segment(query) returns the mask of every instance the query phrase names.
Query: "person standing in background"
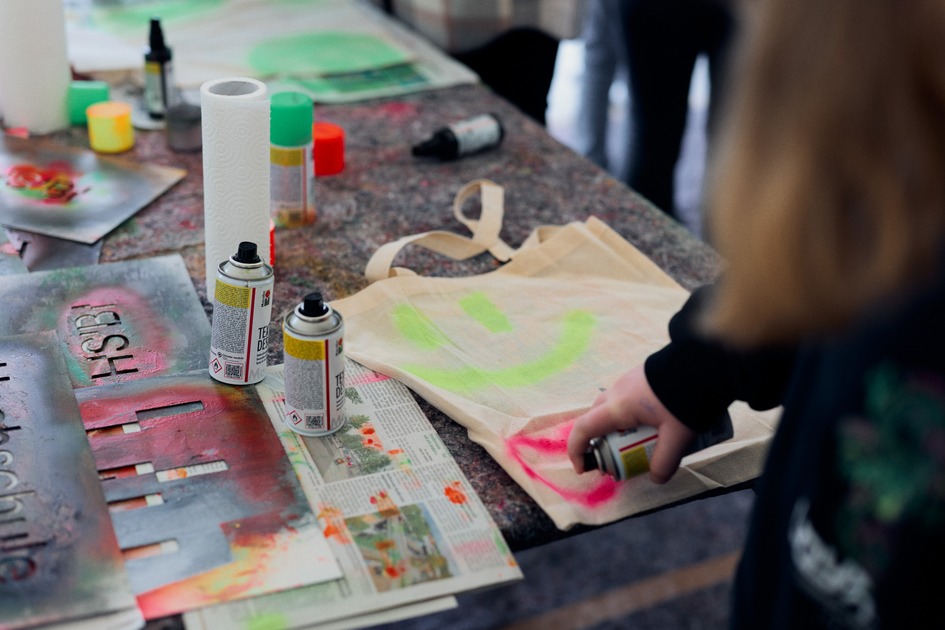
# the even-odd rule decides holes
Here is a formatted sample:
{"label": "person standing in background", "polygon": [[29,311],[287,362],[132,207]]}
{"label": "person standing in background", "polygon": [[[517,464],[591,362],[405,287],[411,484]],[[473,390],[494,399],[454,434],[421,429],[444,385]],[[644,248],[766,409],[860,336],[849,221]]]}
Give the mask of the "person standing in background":
{"label": "person standing in background", "polygon": [[734,16],[724,0],[623,0],[616,2],[623,28],[629,71],[631,126],[628,162],[629,170],[627,184],[673,217],[677,217],[674,193],[674,171],[679,155],[687,118],[689,88],[696,59],[702,52],[708,55],[712,95],[709,107],[709,137],[724,90],[726,59],[735,28]]}
{"label": "person standing in background", "polygon": [[484,83],[540,123],[544,125],[548,93],[553,75],[559,40],[574,38],[579,33],[584,0],[475,0],[437,1],[407,0],[371,0],[411,26],[447,52],[479,74]]}
{"label": "person standing in background", "polygon": [[582,36],[585,48],[582,84],[577,121],[577,151],[619,179],[624,180],[627,175],[615,171],[621,166],[610,163],[607,153],[607,144],[611,87],[616,77],[627,72],[627,53],[626,32],[622,21],[623,7],[627,0],[589,0],[584,21]]}

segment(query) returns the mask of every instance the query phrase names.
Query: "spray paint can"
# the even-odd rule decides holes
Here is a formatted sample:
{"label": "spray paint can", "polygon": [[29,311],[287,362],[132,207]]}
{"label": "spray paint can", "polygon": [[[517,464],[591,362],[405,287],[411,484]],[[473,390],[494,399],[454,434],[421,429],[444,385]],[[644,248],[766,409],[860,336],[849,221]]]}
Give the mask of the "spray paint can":
{"label": "spray paint can", "polygon": [[217,276],[215,285],[209,372],[212,377],[221,382],[240,385],[258,383],[264,379],[268,362],[268,333],[271,315],[274,280],[273,268],[260,260],[255,243],[243,241],[239,244],[237,253],[218,265]]}
{"label": "spray paint can", "polygon": [[452,160],[463,156],[497,147],[501,142],[504,136],[504,130],[498,118],[493,114],[484,114],[471,119],[451,124],[436,131],[431,138],[412,148],[412,155],[424,157],[429,156],[437,157],[442,160]]}
{"label": "spray paint can", "polygon": [[[584,463],[585,471],[598,469],[620,482],[649,471],[651,458],[656,445],[658,434],[656,428],[644,425],[635,428],[616,432],[592,439],[590,449],[584,454]],[[695,437],[684,455],[688,455],[733,438],[734,432],[730,416],[727,410],[711,428]]]}
{"label": "spray paint can", "polygon": [[303,302],[285,316],[283,327],[286,404],[285,424],[294,431],[305,436],[323,436],[336,432],[345,425],[345,363],[343,349],[344,324],[341,315],[325,304],[321,293],[316,292],[305,296]]}
{"label": "spray paint can", "polygon": [[271,96],[270,157],[270,214],[277,227],[288,228],[299,227],[313,223],[316,217],[315,200],[315,175],[313,161],[313,102],[308,96],[297,92],[281,92]]}

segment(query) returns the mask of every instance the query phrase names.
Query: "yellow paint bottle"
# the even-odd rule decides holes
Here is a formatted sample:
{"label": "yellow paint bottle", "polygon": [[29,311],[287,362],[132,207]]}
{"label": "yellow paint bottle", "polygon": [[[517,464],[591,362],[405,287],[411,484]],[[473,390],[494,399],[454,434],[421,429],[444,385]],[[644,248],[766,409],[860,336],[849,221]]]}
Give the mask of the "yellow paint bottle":
{"label": "yellow paint bottle", "polygon": [[133,147],[134,143],[134,134],[131,122],[131,106],[125,103],[113,101],[90,105],[86,111],[88,122],[89,139],[91,148],[95,151],[105,153],[117,153],[125,151]]}

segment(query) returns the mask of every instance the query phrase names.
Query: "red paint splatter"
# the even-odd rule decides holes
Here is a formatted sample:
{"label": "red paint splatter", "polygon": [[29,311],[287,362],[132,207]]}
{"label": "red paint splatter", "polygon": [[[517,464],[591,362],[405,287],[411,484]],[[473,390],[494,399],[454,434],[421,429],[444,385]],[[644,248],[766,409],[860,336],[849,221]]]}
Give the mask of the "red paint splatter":
{"label": "red paint splatter", "polygon": [[64,161],[53,161],[46,169],[42,170],[31,164],[19,164],[9,167],[6,172],[7,186],[20,191],[25,195],[42,201],[47,204],[66,205],[78,194],[76,183],[82,173],[74,170],[70,164]]}
{"label": "red paint splatter", "polygon": [[391,578],[396,578],[400,576],[400,573],[395,566],[387,566],[385,569],[385,573]]}
{"label": "red paint splatter", "polygon": [[197,229],[197,227],[193,222],[188,219],[179,222],[180,226],[186,229],[193,230]]}
{"label": "red paint splatter", "polygon": [[[125,382],[120,388],[98,387],[83,389],[79,397],[79,407],[87,430],[136,419],[136,411],[169,407],[189,402],[201,401],[203,409],[141,421],[142,432],[90,440],[93,456],[98,469],[114,468],[150,461],[156,471],[176,468],[182,463],[199,464],[222,458],[229,466],[222,484],[220,478],[196,477],[190,487],[203,498],[192,514],[195,524],[205,527],[215,501],[240,507],[244,514],[228,528],[221,524],[231,546],[246,550],[251,556],[245,565],[236,564],[215,570],[232,572],[232,579],[219,581],[226,585],[251,577],[257,564],[266,564],[279,537],[290,536],[307,508],[299,499],[293,475],[286,474],[291,465],[260,401],[244,389],[222,385],[203,374]],[[139,600],[147,618],[165,616],[195,607],[191,599],[198,597],[202,606],[234,596],[230,586],[203,589],[200,574],[142,595]],[[186,605],[174,594],[178,592],[189,598]],[[249,584],[240,581],[238,589]]]}
{"label": "red paint splatter", "polygon": [[584,477],[574,476],[576,488],[565,488],[553,482],[540,474],[526,461],[524,451],[532,451],[541,454],[544,460],[563,460],[570,468],[570,463],[567,452],[567,439],[571,430],[572,423],[566,423],[555,428],[550,436],[541,435],[539,436],[522,434],[506,439],[506,452],[518,463],[529,477],[541,483],[570,502],[593,508],[598,507],[612,500],[616,496],[619,486],[610,476],[602,475],[588,488]]}
{"label": "red paint splatter", "polygon": [[[107,286],[94,289],[78,297],[59,317],[57,331],[68,347],[76,365],[83,371],[85,382],[77,382],[78,386],[108,384],[160,374],[172,367],[180,342],[165,314],[151,307],[144,297],[129,287]],[[111,374],[99,378],[95,374]],[[73,380],[79,380],[75,374]]]}
{"label": "red paint splatter", "polygon": [[386,117],[412,117],[417,115],[418,111],[416,105],[404,102],[390,102],[378,108],[380,112]]}

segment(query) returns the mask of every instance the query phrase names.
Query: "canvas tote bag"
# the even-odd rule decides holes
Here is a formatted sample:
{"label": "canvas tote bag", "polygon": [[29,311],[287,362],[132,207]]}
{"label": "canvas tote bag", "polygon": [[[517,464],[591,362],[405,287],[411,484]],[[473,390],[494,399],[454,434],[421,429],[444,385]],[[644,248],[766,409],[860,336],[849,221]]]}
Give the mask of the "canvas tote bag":
{"label": "canvas tote bag", "polygon": [[[759,476],[778,414],[756,412],[739,402],[730,409],[735,431],[734,439],[687,457],[671,482],[658,487],[645,475],[619,483],[598,472],[575,475],[566,453],[566,443],[574,418],[587,410],[601,391],[668,341],[667,325],[689,294],[645,256],[598,219],[536,229],[517,251],[498,239],[503,217],[503,188],[480,179],[465,186],[456,197],[453,214],[474,234],[469,238],[448,232],[432,232],[410,236],[380,247],[365,270],[372,284],[357,294],[332,304],[346,319],[346,353],[352,359],[404,383],[465,428],[471,440],[483,446],[563,530],[577,523],[602,524]],[[398,251],[411,242],[459,260],[487,251],[507,263],[494,272],[464,278],[429,278],[390,265]],[[480,192],[483,212],[477,221],[462,213],[463,200]]]}

